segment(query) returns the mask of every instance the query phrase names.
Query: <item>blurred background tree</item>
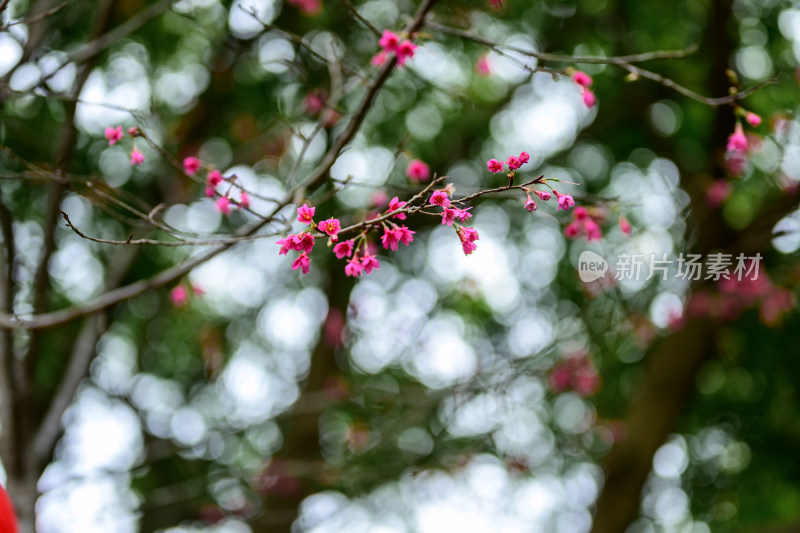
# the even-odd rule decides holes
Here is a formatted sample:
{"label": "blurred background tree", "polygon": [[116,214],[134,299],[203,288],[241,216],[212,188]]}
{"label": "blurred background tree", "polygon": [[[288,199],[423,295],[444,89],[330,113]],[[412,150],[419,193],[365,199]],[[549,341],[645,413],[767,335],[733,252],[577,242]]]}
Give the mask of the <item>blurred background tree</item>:
{"label": "blurred background tree", "polygon": [[[800,531],[799,320],[794,307],[798,285],[800,128],[796,120],[800,11],[782,0],[566,1],[451,1],[105,0],[90,2],[0,1],[0,224],[3,246],[0,291],[0,477],[16,505],[22,531],[131,531],[564,531]],[[570,217],[544,202],[531,214],[519,189],[481,197],[472,203],[479,250],[465,258],[451,229],[419,213],[405,222],[417,232],[412,246],[380,257],[380,269],[356,280],[345,275],[344,262],[316,249],[308,275],[293,270],[274,242],[291,231],[297,204],[313,203],[319,220],[335,216],[352,225],[394,196],[406,200],[423,188],[405,176],[410,160],[421,159],[463,195],[507,184],[485,164],[525,150],[532,156],[517,183],[544,174],[586,206],[605,234],[598,240],[564,237]],[[761,254],[759,283],[732,284],[665,279],[613,280],[614,258],[624,254]],[[179,162],[194,155],[253,194],[251,209],[223,216]],[[405,67],[371,66],[382,30],[413,30],[419,49]],[[577,276],[578,255],[592,249],[613,264],[608,276],[586,285]],[[746,124],[747,152],[725,149],[746,108],[764,118],[757,128]],[[597,106],[585,106],[568,67],[593,75]],[[103,130],[120,124],[139,132],[109,146]],[[226,239],[247,232],[262,236],[233,246]],[[239,189],[226,182],[217,192],[240,200]],[[130,165],[132,142],[145,158],[141,166]]]}

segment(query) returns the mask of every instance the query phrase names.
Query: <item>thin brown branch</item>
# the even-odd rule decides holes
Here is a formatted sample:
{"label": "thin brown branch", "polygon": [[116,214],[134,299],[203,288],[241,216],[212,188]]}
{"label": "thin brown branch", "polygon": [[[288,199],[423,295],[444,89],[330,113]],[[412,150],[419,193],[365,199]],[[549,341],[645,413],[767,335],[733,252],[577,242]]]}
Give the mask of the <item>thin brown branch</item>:
{"label": "thin brown branch", "polygon": [[685,96],[707,105],[715,107],[732,104],[743,99],[766,86],[776,83],[778,81],[777,77],[773,77],[758,83],[748,88],[723,97],[711,98],[700,94],[679,84],[674,81],[659,74],[636,66],[628,63],[613,63],[636,75],[656,82]]}
{"label": "thin brown branch", "polygon": [[147,7],[115,28],[106,33],[94,38],[83,46],[68,54],[66,59],[51,72],[42,78],[41,82],[48,80],[71,62],[80,63],[86,61],[122,39],[128,36],[165,11],[178,0],[162,0]]}
{"label": "thin brown branch", "polygon": [[380,38],[382,34],[380,30],[374,26],[371,22],[361,15],[352,3],[348,0],[341,0],[345,6],[354,16],[358,20],[376,36]]}
{"label": "thin brown branch", "polygon": [[[314,49],[303,37],[273,25],[261,19],[254,8],[246,9],[239,4],[239,8],[260,23],[265,30],[278,32],[283,34],[289,39],[308,51],[312,56],[324,63],[329,63],[329,59]],[[340,65],[344,71],[351,76],[366,82],[366,78],[357,70],[344,64]]]}
{"label": "thin brown branch", "polygon": [[165,241],[156,239],[142,238],[136,239],[130,238],[126,240],[116,240],[93,237],[83,232],[74,225],[64,211],[60,212],[65,221],[66,225],[82,238],[94,242],[112,245],[131,245],[135,246],[154,245],[165,247],[196,246],[215,246],[225,244],[235,244],[241,242],[256,240],[274,236],[275,233],[252,235],[247,235],[239,237],[224,238],[204,240],[195,240],[189,241],[185,240],[177,241]]}
{"label": "thin brown branch", "polygon": [[[55,7],[33,16],[26,19],[10,22],[4,26],[0,26],[0,31],[4,31],[10,27],[20,24],[28,24],[39,21],[56,13],[69,4],[68,0]],[[0,8],[0,13],[1,13],[9,0],[5,0],[4,4]]]}
{"label": "thin brown branch", "polygon": [[[576,56],[538,52],[491,41],[473,33],[428,21],[425,24],[428,28],[463,38],[488,47],[504,56],[511,57],[502,52],[503,48],[520,54],[532,57],[540,61],[579,64],[604,64],[619,67],[637,76],[654,81],[689,98],[713,107],[732,104],[747,97],[754,92],[766,86],[778,82],[776,77],[758,83],[744,90],[721,97],[707,97],[655,72],[639,67],[633,64],[660,59],[679,59],[687,57],[697,51],[697,45],[692,45],[682,50],[673,50],[653,51],[645,53],[621,56],[604,57]],[[529,67],[522,65],[527,70],[533,70]],[[541,70],[538,66],[535,70]]]}
{"label": "thin brown branch", "polygon": [[698,48],[695,44],[681,50],[674,50],[654,51],[638,54],[608,57],[578,56],[538,52],[488,40],[476,34],[430,21],[426,21],[425,26],[431,29],[463,38],[491,48],[503,48],[544,61],[569,63],[604,64],[619,65],[623,63],[637,63],[660,59],[677,59],[686,57],[696,52]]}

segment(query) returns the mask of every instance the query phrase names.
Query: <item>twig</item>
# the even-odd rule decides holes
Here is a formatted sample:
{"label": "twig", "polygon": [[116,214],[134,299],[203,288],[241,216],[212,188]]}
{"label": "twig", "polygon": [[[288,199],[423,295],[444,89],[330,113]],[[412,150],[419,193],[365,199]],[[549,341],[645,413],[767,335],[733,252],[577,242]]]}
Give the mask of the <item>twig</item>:
{"label": "twig", "polygon": [[[262,25],[265,30],[276,31],[281,33],[291,40],[307,50],[312,56],[324,63],[330,61],[325,56],[315,50],[303,37],[273,25],[261,19],[254,8],[246,9],[240,4],[238,7],[253,18]],[[342,69],[348,74],[361,80],[366,81],[365,77],[355,69],[346,65],[342,64]]]}
{"label": "twig", "polygon": [[[68,5],[68,0],[67,0],[55,7],[33,16],[29,18],[11,22],[3,26],[0,26],[0,31],[3,31],[13,26],[20,24],[27,24],[41,20],[48,16],[53,15]],[[4,0],[3,4],[0,7],[0,14],[4,9],[9,0]]]}
{"label": "twig", "polygon": [[[454,28],[428,21],[424,24],[429,28],[463,38],[486,46],[507,57],[499,48],[503,48],[544,61],[580,64],[605,64],[619,67],[635,75],[649,79],[692,99],[713,107],[732,104],[747,97],[754,92],[777,81],[776,77],[771,78],[736,93],[721,97],[706,97],[659,74],[632,64],[661,59],[678,59],[687,57],[697,51],[697,45],[692,45],[682,50],[653,51],[645,53],[622,56],[603,57],[575,56],[538,52],[491,41],[470,32]],[[529,67],[523,67],[530,71]]]}
{"label": "twig", "polygon": [[80,63],[94,56],[135,31],[170,7],[176,0],[162,0],[147,7],[112,30],[95,38],[83,46],[68,54],[66,59],[51,72],[42,78],[41,83],[47,81],[67,65],[73,62]]}
{"label": "twig", "polygon": [[380,38],[382,34],[375,26],[359,13],[349,0],[341,0],[345,6],[355,17],[357,19],[375,35]]}
{"label": "twig", "polygon": [[136,239],[116,240],[97,238],[86,234],[77,228],[71,221],[65,211],[59,211],[64,219],[67,226],[80,237],[90,241],[104,244],[117,245],[131,245],[135,246],[150,245],[156,245],[164,247],[197,246],[213,246],[225,244],[235,244],[240,242],[251,241],[274,236],[274,233],[253,235],[207,240],[182,240],[175,242],[144,238]]}
{"label": "twig", "polygon": [[530,56],[542,61],[593,64],[606,64],[619,65],[623,63],[637,63],[660,59],[677,59],[686,57],[696,52],[698,48],[695,44],[681,50],[654,51],[645,53],[622,56],[603,57],[583,56],[576,56],[538,52],[488,40],[476,34],[430,21],[425,21],[425,27],[456,36],[493,48],[501,47],[525,55]]}

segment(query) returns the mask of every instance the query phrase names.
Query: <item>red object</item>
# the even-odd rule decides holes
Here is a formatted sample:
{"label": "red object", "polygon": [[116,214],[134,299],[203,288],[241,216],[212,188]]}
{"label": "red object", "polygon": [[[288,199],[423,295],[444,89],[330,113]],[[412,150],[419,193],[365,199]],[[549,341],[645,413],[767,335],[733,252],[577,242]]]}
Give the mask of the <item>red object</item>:
{"label": "red object", "polygon": [[12,504],[4,488],[0,484],[0,533],[17,533],[17,521]]}

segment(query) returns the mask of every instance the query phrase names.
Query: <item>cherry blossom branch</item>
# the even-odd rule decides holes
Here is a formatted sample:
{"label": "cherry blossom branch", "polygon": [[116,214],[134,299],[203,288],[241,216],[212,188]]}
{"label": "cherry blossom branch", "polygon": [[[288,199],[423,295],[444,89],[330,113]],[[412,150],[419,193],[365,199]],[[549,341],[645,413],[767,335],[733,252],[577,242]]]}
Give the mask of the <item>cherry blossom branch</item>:
{"label": "cherry blossom branch", "polygon": [[586,56],[576,56],[538,52],[489,40],[471,32],[436,23],[431,21],[426,21],[425,26],[431,29],[456,36],[493,48],[498,47],[503,48],[544,61],[572,63],[606,64],[637,63],[660,59],[677,59],[684,58],[696,52],[698,48],[695,44],[681,50],[675,50],[653,51],[644,53],[621,56],[602,57]]}
{"label": "cherry blossom branch", "polygon": [[491,189],[483,190],[464,197],[459,199],[454,199],[453,203],[467,203],[474,199],[487,194],[497,193],[512,190],[524,190],[529,186],[545,182],[544,175],[540,175],[539,177],[519,185],[509,185]]}
{"label": "cherry blossom branch", "polygon": [[214,239],[208,240],[191,240],[167,241],[145,238],[133,239],[132,236],[126,240],[115,240],[93,237],[83,232],[74,225],[65,211],[59,211],[64,219],[67,226],[81,238],[94,242],[113,245],[131,245],[135,246],[154,245],[165,247],[196,246],[213,246],[226,244],[228,245],[248,241],[252,241],[273,236],[277,233],[273,233]]}
{"label": "cherry blossom branch", "polygon": [[[314,188],[324,182],[342,149],[348,144],[360,127],[377,94],[388,78],[397,63],[397,57],[393,56],[387,60],[383,67],[379,70],[375,78],[368,88],[367,92],[344,130],[336,139],[328,151],[319,167],[307,177],[303,186],[307,188]],[[437,0],[424,0],[412,20],[403,31],[409,34],[415,32],[423,25],[424,19]]]}
{"label": "cherry blossom branch", "polygon": [[[226,243],[218,246],[179,265],[176,265],[149,278],[139,280],[128,285],[106,292],[87,304],[69,307],[58,311],[36,314],[27,318],[21,318],[0,312],[0,328],[16,329],[23,328],[32,330],[53,327],[90,314],[173,282],[197,267],[230,248],[236,243]],[[397,61],[397,57],[392,57],[377,74],[347,126],[326,153],[320,166],[306,178],[306,182],[300,187],[313,188],[323,183],[341,151],[352,139],[360,127],[376,95],[389,76]],[[295,195],[295,191],[290,191],[283,200],[274,207],[272,213],[265,218],[243,227],[236,232],[236,237],[254,234],[269,223],[278,212],[291,203]],[[413,19],[407,26],[405,31],[409,33],[416,31],[422,26],[424,19],[437,0],[424,0],[418,9]]]}
{"label": "cherry blossom branch", "polygon": [[[654,51],[645,53],[621,56],[604,57],[576,56],[538,52],[496,42],[489,40],[467,31],[428,21],[425,24],[428,28],[463,38],[488,47],[507,57],[499,50],[502,48],[543,61],[579,64],[605,64],[619,67],[633,74],[656,82],[687,97],[713,107],[733,104],[765,86],[778,82],[776,77],[758,83],[744,90],[722,97],[707,97],[655,72],[633,65],[639,63],[660,59],[679,59],[684,58],[696,52],[698,47],[694,44],[682,50],[676,50]],[[524,67],[530,71],[531,67]]]}

